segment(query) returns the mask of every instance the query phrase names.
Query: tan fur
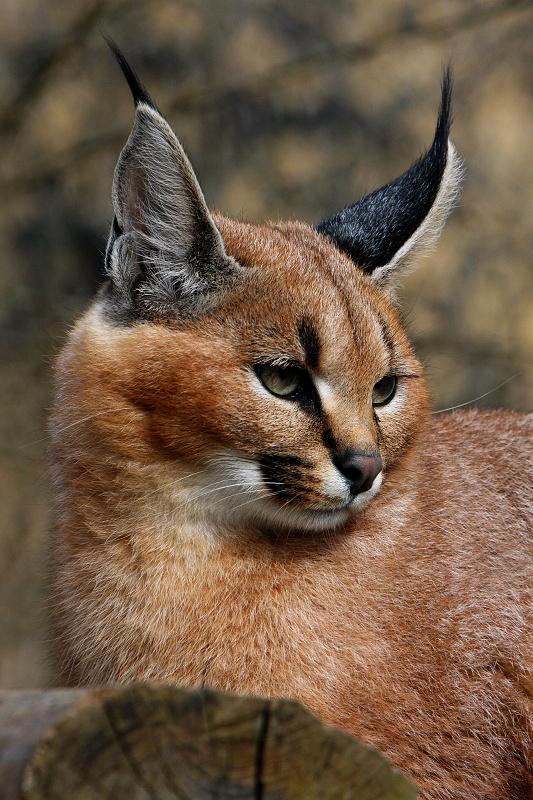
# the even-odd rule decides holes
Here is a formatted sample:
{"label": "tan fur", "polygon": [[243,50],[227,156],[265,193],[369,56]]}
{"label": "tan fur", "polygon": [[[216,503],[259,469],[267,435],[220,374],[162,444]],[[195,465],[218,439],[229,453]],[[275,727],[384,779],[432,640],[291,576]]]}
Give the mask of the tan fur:
{"label": "tan fur", "polygon": [[[430,416],[422,371],[393,305],[363,273],[318,234],[302,224],[246,225],[215,217],[228,254],[248,269],[247,281],[227,293],[214,311],[183,323],[149,322],[123,327],[106,321],[101,296],[75,327],[57,364],[57,397],[52,420],[53,466],[57,492],[57,525],[53,542],[53,609],[59,682],[70,685],[166,679],[187,686],[209,685],[240,693],[297,698],[326,722],[337,725],[376,746],[418,782],[424,800],[525,800],[533,790],[532,761],[531,505],[527,460],[531,445],[531,420],[510,412],[469,412]],[[212,486],[208,465],[218,477],[226,454],[236,452],[252,460],[255,452],[278,446],[313,462],[301,503],[312,507],[320,501],[320,480],[331,460],[312,418],[276,399],[270,402],[251,386],[250,364],[263,353],[296,353],[295,319],[311,317],[322,339],[317,373],[334,389],[326,409],[333,434],[345,446],[380,450],[385,466],[383,487],[369,505],[330,531],[291,530],[255,514],[253,494]],[[383,326],[394,341],[398,369],[421,376],[401,380],[399,402],[380,416],[380,435],[368,400],[373,384],[388,368]]]}

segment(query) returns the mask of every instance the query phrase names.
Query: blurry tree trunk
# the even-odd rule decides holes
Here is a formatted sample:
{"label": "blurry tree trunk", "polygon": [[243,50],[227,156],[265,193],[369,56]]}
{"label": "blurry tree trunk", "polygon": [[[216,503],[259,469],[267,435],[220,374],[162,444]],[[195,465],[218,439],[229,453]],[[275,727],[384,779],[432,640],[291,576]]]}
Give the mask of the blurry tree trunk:
{"label": "blurry tree trunk", "polygon": [[205,800],[245,800],[252,797],[256,800],[409,800],[416,797],[415,789],[379,753],[339,731],[326,727],[296,703],[236,697],[205,690],[188,691],[166,686],[137,685],[125,688],[94,690],[60,690],[44,692],[0,692],[0,799],[5,800],[122,800]]}

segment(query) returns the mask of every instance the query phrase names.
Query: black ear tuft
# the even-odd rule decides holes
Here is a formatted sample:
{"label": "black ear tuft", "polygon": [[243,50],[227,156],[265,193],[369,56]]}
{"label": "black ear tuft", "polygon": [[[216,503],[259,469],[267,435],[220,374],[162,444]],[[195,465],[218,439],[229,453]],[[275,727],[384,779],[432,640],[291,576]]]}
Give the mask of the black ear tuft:
{"label": "black ear tuft", "polygon": [[127,61],[124,55],[115,42],[110,38],[104,35],[104,39],[113,53],[117,62],[120,67],[132,94],[135,106],[139,106],[139,103],[143,103],[156,110],[157,109],[149,94],[142,84],[134,71]]}
{"label": "black ear tuft", "polygon": [[[410,250],[424,245],[424,239],[429,240],[440,229],[457,193],[460,178],[457,155],[448,140],[451,122],[452,74],[448,66],[443,73],[441,100],[434,137],[431,147],[404,173],[397,179],[364,197],[356,203],[320,223],[316,229],[333,240],[338,247],[349,255],[360,268],[369,273],[382,272],[403,260]],[[443,195],[448,195],[449,201]]]}
{"label": "black ear tuft", "polygon": [[443,73],[441,85],[441,99],[436,130],[432,147],[437,147],[437,149],[446,151],[447,142],[449,137],[450,130],[453,119],[451,109],[452,105],[453,83],[453,77],[451,67],[449,63],[445,68]]}

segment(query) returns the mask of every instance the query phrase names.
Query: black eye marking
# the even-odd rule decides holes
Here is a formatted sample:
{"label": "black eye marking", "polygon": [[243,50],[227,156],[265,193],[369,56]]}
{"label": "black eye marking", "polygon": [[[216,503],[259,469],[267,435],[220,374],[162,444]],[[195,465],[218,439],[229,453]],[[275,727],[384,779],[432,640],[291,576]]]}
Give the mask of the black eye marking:
{"label": "black eye marking", "polygon": [[325,428],[322,432],[322,439],[323,443],[328,450],[332,452],[336,451],[338,446],[333,434],[330,428]]}
{"label": "black eye marking", "polygon": [[299,404],[302,410],[309,415],[314,418],[317,422],[321,420],[322,416],[322,408],[319,396],[311,380],[310,382],[308,392],[299,399]]}
{"label": "black eye marking", "polygon": [[298,328],[298,334],[300,342],[305,354],[307,366],[312,369],[316,369],[318,365],[320,345],[318,334],[314,325],[308,318],[304,317],[299,323]]}

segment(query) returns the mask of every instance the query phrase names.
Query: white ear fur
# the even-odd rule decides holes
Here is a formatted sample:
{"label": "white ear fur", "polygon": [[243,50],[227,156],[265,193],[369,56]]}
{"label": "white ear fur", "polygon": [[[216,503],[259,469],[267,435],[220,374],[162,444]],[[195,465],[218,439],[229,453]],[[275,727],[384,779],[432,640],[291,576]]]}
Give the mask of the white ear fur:
{"label": "white ear fur", "polygon": [[464,171],[462,161],[452,142],[448,139],[447,160],[438,191],[433,203],[425,217],[410,237],[400,248],[389,262],[375,269],[371,274],[371,278],[384,290],[395,290],[402,277],[414,269],[417,257],[429,254],[435,246],[440,236],[446,220],[456,204],[460,195]]}
{"label": "white ear fur", "polygon": [[166,304],[176,304],[177,297],[182,305],[193,298],[198,301],[220,285],[230,269],[232,260],[226,256],[221,236],[213,221],[191,165],[181,145],[169,125],[156,109],[140,101],[136,107],[133,128],[115,169],[112,196],[117,226],[109,245],[107,263],[110,276],[124,297],[136,284],[138,296],[151,307],[160,308]]}

